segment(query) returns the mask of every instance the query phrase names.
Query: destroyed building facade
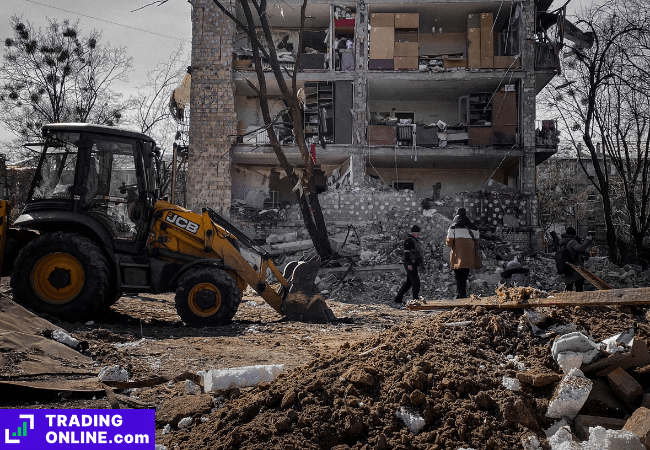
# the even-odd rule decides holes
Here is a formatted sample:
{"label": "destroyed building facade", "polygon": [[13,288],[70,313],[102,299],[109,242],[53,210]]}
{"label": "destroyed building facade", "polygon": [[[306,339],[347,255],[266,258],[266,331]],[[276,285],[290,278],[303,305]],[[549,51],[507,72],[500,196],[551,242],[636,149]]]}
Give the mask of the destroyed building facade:
{"label": "destroyed building facade", "polygon": [[[415,209],[465,206],[473,219],[489,226],[511,228],[510,237],[529,247],[538,247],[541,240],[535,191],[536,167],[555,152],[559,141],[554,122],[536,119],[536,95],[559,71],[558,47],[549,40],[538,19],[550,8],[551,0],[497,1],[399,1],[337,2],[313,0],[307,4],[303,49],[298,47],[301,2],[291,1],[269,2],[267,11],[283,66],[292,70],[296,54],[301,52],[298,83],[305,95],[303,126],[317,169],[319,190],[331,192],[344,186],[380,186],[413,191],[414,201],[402,207]],[[295,202],[295,196],[269,144],[257,99],[247,80],[256,83],[248,39],[211,0],[191,0],[193,29],[187,199],[192,210],[208,204],[226,215],[234,203],[260,208],[276,208]],[[466,193],[489,192],[492,185],[513,193],[517,200],[486,209],[483,202],[476,202]],[[299,167],[302,161],[290,129],[276,126],[289,161]],[[324,204],[327,221],[342,221],[347,198],[342,194]],[[267,75],[272,116],[285,108],[272,72]],[[233,11],[242,16],[233,2]]]}

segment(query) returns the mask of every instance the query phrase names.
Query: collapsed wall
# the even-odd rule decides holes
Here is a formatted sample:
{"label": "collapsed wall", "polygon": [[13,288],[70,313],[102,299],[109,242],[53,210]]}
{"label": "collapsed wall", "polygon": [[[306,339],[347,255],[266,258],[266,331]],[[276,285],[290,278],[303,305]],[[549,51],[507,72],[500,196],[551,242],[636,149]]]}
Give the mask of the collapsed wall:
{"label": "collapsed wall", "polygon": [[[348,185],[321,193],[319,199],[328,230],[332,233],[351,224],[359,230],[388,233],[408,233],[411,226],[417,224],[433,241],[443,241],[449,222],[458,207],[462,206],[466,208],[469,216],[482,231],[499,235],[510,244],[534,250],[541,249],[541,230],[532,230],[526,226],[527,204],[526,194],[500,185],[492,190],[458,193],[453,198],[448,196],[441,199],[420,199],[413,191],[407,190],[400,191]],[[259,241],[264,241],[270,234],[282,234],[297,230],[299,239],[308,239],[299,208],[295,205],[278,211],[234,207],[230,214],[245,233]]]}

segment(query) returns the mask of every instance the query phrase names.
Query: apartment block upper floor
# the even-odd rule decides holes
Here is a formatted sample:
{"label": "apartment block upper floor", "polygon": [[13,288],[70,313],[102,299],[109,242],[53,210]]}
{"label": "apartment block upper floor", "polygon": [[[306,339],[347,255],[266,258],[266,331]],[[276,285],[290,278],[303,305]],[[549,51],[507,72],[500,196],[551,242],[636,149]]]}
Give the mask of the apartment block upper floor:
{"label": "apartment block upper floor", "polygon": [[[299,40],[301,2],[268,3],[267,13],[280,62],[289,75],[298,64],[298,82],[304,101],[303,125],[308,143],[329,147],[327,152],[333,155],[350,152],[349,147],[367,146],[406,152],[414,148],[460,149],[468,155],[479,149],[513,150],[536,149],[540,161],[554,152],[559,140],[554,121],[535,121],[535,96],[558,71],[557,49],[537,27],[537,16],[548,8],[550,1],[495,1],[393,2],[385,1],[336,3],[312,0],[307,4],[302,45]],[[241,135],[240,150],[268,143],[255,92],[249,85],[256,83],[249,39],[241,30],[234,39],[233,70],[235,85],[235,106]],[[272,112],[277,118],[276,130],[285,145],[291,146],[292,134],[282,117],[283,101],[268,62],[263,61]]]}

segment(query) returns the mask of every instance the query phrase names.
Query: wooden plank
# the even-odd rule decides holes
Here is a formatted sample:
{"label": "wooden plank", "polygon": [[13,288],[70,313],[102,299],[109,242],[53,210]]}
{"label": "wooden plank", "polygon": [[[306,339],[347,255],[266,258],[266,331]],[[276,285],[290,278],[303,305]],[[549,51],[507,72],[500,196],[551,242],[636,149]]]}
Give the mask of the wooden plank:
{"label": "wooden plank", "polygon": [[650,287],[633,288],[580,292],[568,292],[556,293],[546,298],[527,299],[519,302],[511,301],[502,301],[496,296],[482,298],[476,297],[465,299],[435,301],[433,300],[421,302],[411,301],[406,304],[406,310],[424,310],[447,309],[458,307],[463,307],[467,308],[479,306],[487,308],[512,309],[526,309],[547,306],[565,307],[570,306],[642,305],[650,305]]}
{"label": "wooden plank", "polygon": [[604,281],[588,270],[583,267],[576,266],[570,263],[566,263],[571,267],[597,288],[601,290],[609,290],[613,288]]}

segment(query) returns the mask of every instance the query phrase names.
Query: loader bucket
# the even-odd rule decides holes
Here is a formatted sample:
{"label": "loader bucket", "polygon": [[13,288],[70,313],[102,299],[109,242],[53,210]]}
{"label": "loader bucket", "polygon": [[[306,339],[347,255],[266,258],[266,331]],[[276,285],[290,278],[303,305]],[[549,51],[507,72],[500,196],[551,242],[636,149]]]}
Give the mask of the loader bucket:
{"label": "loader bucket", "polygon": [[319,268],[320,260],[316,259],[309,261],[291,262],[285,267],[284,274],[285,278],[290,284],[289,291],[282,304],[282,312],[291,320],[320,323],[326,323],[337,319],[331,310],[327,305],[324,298],[321,294],[316,292],[316,288],[314,282]]}

